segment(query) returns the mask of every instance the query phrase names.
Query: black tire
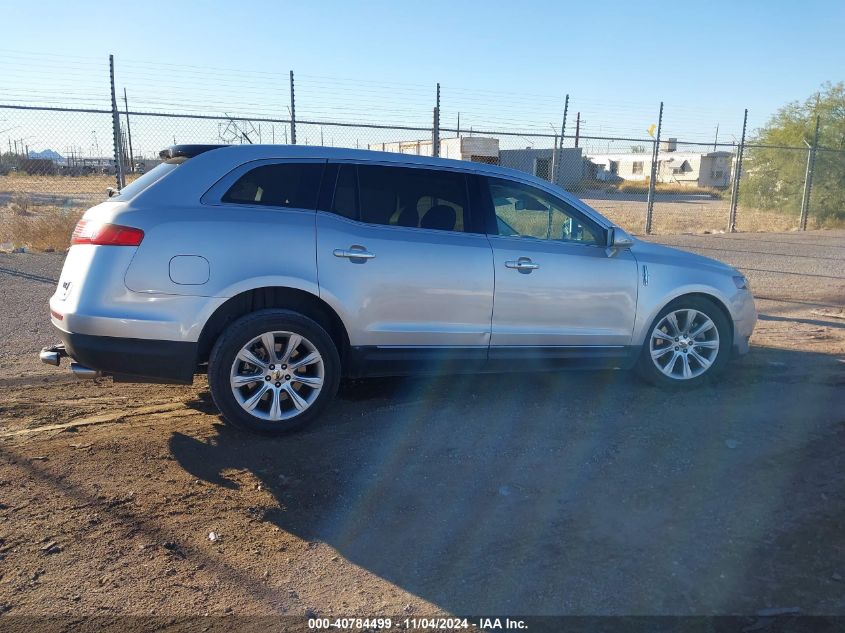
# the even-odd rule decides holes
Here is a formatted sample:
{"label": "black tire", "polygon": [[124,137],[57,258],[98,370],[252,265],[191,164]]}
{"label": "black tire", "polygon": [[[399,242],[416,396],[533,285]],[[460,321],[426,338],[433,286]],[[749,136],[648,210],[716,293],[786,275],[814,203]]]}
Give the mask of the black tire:
{"label": "black tire", "polygon": [[[646,333],[641,352],[635,367],[637,374],[645,380],[655,385],[666,388],[679,389],[693,388],[705,384],[722,373],[729,362],[732,350],[732,329],[729,321],[723,310],[712,301],[702,297],[681,297],[664,307],[650,325]],[[719,344],[717,353],[711,365],[700,375],[688,379],[671,378],[658,369],[652,360],[650,344],[652,333],[665,316],[674,311],[687,309],[695,310],[707,316],[714,324],[718,333]]]}
{"label": "black tire", "polygon": [[[248,430],[271,435],[284,434],[301,428],[318,417],[335,396],[340,381],[341,365],[336,345],[326,331],[315,321],[299,313],[281,309],[266,309],[249,314],[233,322],[218,338],[209,356],[208,378],[211,395],[226,422]],[[281,332],[292,332],[303,337],[313,345],[322,357],[323,383],[313,402],[303,411],[291,419],[274,421],[261,418],[246,411],[236,399],[230,381],[230,372],[237,356],[245,345],[266,332]]]}

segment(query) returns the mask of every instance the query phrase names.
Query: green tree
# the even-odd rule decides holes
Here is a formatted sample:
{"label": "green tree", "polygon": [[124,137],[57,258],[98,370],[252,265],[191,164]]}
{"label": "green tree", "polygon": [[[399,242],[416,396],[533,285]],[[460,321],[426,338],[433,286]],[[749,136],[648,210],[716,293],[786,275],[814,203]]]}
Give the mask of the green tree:
{"label": "green tree", "polygon": [[768,145],[780,147],[751,147],[746,150],[740,192],[741,203],[750,207],[775,210],[796,215],[800,213],[809,150],[805,142],[812,143],[817,115],[820,121],[818,149],[816,156],[810,211],[811,224],[832,224],[845,222],[845,83],[828,83],[824,84],[819,92],[801,103],[797,101],[780,108],[764,126],[753,134],[750,143],[754,145]]}

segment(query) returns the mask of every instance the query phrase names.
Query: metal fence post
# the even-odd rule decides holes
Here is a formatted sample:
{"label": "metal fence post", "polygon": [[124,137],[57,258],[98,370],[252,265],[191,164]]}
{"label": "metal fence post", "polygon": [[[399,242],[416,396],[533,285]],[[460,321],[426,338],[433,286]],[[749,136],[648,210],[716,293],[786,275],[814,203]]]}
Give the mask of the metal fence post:
{"label": "metal fence post", "polygon": [[742,170],[742,164],[745,142],[747,125],[748,109],[745,109],[744,116],[741,140],[737,152],[737,159],[734,172],[734,177],[729,214],[728,231],[732,233],[736,232],[736,221],[738,200]]}
{"label": "metal fence post", "polygon": [[289,76],[290,76],[290,117],[291,139],[291,145],[297,145],[296,134],[296,126],[295,103],[294,74],[291,69]]}
{"label": "metal fence post", "polygon": [[651,168],[647,200],[647,211],[645,229],[645,234],[651,234],[652,228],[653,209],[655,192],[655,187],[658,171],[659,148],[662,126],[662,121],[664,104],[661,100],[660,105],[657,132],[653,145]]}
{"label": "metal fence post", "polygon": [[438,81],[436,89],[436,105],[433,112],[432,145],[432,154],[435,158],[440,156],[440,85]]}
{"label": "metal fence post", "polygon": [[115,165],[115,173],[117,189],[120,190],[125,186],[125,182],[123,174],[123,159],[121,147],[121,136],[119,116],[119,112],[117,107],[114,76],[114,62],[113,55],[109,54],[110,77],[113,135],[113,141]]}
{"label": "metal fence post", "polygon": [[809,211],[812,186],[818,142],[820,118],[817,114],[816,119],[813,144],[809,147],[808,154],[808,159],[805,177],[804,190],[802,200],[802,205],[800,219],[800,230],[806,231]]}
{"label": "metal fence post", "polygon": [[129,113],[127,93],[126,88],[124,88],[124,94],[125,112],[127,127],[127,131],[129,155],[129,164],[131,173],[135,173],[134,157],[132,140],[131,129],[129,118]]}
{"label": "metal fence post", "polygon": [[559,184],[562,159],[563,157],[563,148],[567,115],[568,111],[569,98],[569,94],[566,94],[560,136],[560,142],[558,152],[558,158],[553,180],[554,184]]}

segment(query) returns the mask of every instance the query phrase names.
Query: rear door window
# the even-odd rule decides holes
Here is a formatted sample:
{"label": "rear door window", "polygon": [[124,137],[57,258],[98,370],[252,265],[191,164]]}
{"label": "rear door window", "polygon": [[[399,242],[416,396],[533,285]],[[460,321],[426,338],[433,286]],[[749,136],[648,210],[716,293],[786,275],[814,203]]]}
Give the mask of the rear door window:
{"label": "rear door window", "polygon": [[463,232],[470,231],[469,209],[466,178],[463,173],[421,168],[372,165],[342,165],[337,180],[331,212],[352,219],[371,224]]}
{"label": "rear door window", "polygon": [[331,210],[335,214],[351,219],[356,220],[359,218],[358,212],[357,195],[357,176],[356,165],[344,164],[340,168],[337,178]]}
{"label": "rear door window", "polygon": [[322,174],[325,167],[323,163],[280,163],[262,165],[247,172],[234,183],[222,198],[222,202],[226,203],[309,209],[316,208]]}

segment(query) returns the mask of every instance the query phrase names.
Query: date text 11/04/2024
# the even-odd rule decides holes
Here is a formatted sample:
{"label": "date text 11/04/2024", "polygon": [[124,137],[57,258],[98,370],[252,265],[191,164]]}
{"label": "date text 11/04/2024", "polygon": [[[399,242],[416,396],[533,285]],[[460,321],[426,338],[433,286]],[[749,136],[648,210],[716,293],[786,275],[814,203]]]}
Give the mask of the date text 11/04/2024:
{"label": "date text 11/04/2024", "polygon": [[528,628],[524,620],[505,618],[478,618],[472,620],[468,618],[426,618],[405,618],[401,620],[394,620],[390,618],[308,618],[308,628],[312,630],[358,630],[362,629],[373,630],[378,629],[387,630],[396,626],[408,630],[455,630],[468,629],[472,627],[484,630],[519,630]]}

